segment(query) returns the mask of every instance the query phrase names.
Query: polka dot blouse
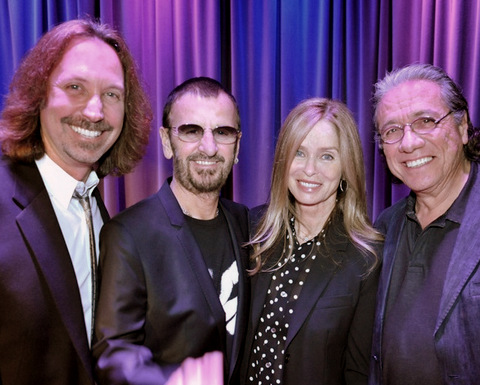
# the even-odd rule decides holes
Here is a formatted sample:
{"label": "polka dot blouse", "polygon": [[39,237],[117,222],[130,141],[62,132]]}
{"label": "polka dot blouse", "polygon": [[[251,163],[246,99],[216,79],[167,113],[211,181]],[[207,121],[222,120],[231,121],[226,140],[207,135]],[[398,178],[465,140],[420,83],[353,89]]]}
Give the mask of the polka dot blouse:
{"label": "polka dot blouse", "polygon": [[302,244],[298,242],[295,233],[294,219],[292,218],[290,223],[295,240],[293,253],[289,259],[285,257],[278,265],[278,270],[273,271],[270,284],[256,333],[250,358],[247,379],[249,383],[262,384],[281,384],[285,357],[285,347],[290,320],[295,311],[295,304],[310,270],[310,266],[317,257],[316,253],[324,237],[323,231],[314,238]]}

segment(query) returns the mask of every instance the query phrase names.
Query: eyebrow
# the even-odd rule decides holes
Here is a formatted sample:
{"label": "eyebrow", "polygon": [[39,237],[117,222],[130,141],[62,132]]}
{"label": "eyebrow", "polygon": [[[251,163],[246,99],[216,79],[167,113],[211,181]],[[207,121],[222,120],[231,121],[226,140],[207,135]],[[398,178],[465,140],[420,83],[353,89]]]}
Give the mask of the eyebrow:
{"label": "eyebrow", "polygon": [[[414,113],[413,116],[408,123],[412,123],[415,120],[422,117],[432,117],[432,114],[436,114],[437,112],[438,111],[428,110],[421,110]],[[392,125],[401,125],[398,120],[392,119],[391,119],[379,127],[379,131],[381,131],[386,127]]]}
{"label": "eyebrow", "polygon": [[[92,82],[87,79],[87,78],[75,75],[71,76],[68,76],[61,78],[58,79],[57,84],[62,84],[70,82],[75,82],[86,83],[88,84]],[[125,85],[123,81],[123,84],[115,83],[106,83],[109,84],[105,87],[102,88],[104,89],[117,89],[121,91],[123,94],[125,91]]]}
{"label": "eyebrow", "polygon": [[[339,147],[329,146],[331,147],[321,147],[316,150],[316,152],[333,151],[339,152]],[[307,150],[307,148],[303,146],[301,146],[296,150]]]}

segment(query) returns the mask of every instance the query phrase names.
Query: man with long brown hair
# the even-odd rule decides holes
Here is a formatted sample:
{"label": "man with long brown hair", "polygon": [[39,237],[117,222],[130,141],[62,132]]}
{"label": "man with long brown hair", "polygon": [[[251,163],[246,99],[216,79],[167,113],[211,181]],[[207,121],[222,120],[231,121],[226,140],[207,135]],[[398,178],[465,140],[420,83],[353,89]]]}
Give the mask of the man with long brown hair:
{"label": "man with long brown hair", "polygon": [[108,215],[97,188],[99,179],[109,174],[120,175],[130,171],[142,156],[148,140],[152,117],[150,105],[140,83],[133,59],[123,39],[110,27],[88,20],[75,20],[61,24],[45,34],[25,58],[13,78],[0,123],[0,140],[3,154],[0,165],[1,192],[0,197],[0,384],[5,385],[42,384],[93,384],[90,349],[92,338],[96,293],[96,270],[99,231]]}

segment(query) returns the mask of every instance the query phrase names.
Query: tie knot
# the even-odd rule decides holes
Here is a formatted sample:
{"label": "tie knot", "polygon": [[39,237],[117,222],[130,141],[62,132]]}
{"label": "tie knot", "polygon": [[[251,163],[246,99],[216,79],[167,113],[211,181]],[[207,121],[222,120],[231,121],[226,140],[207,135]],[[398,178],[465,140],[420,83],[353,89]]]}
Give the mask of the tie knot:
{"label": "tie knot", "polygon": [[88,194],[90,189],[84,182],[78,182],[74,192],[74,197],[78,199],[83,199],[88,198]]}
{"label": "tie knot", "polygon": [[82,194],[75,190],[73,194],[73,197],[76,199],[80,200],[84,200],[88,199],[88,193],[84,194]]}
{"label": "tie knot", "polygon": [[78,200],[83,209],[87,212],[88,215],[90,215],[90,206],[89,193],[88,195],[89,190],[86,188],[81,188],[80,189],[78,185],[73,194],[73,198]]}

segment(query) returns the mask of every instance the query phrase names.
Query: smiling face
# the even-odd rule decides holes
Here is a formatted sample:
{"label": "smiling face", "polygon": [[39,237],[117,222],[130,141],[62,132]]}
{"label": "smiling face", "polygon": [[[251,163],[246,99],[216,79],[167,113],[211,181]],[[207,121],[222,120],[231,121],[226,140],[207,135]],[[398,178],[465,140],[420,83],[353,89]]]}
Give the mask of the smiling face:
{"label": "smiling face", "polygon": [[342,173],[342,166],[340,156],[340,147],[338,135],[333,125],[329,122],[325,120],[320,120],[312,129],[303,141],[297,151],[289,170],[288,186],[290,193],[294,196],[297,208],[317,207],[321,205],[323,211],[328,213],[332,211],[335,206],[336,196]]}
{"label": "smiling face", "polygon": [[88,175],[92,167],[115,142],[121,133],[124,117],[124,75],[120,61],[114,49],[101,40],[89,38],[87,39],[74,39],[65,52],[64,56],[52,73],[49,79],[47,101],[40,113],[41,134],[47,155],[75,179],[82,180]]}
{"label": "smiling face", "polygon": [[[225,183],[230,172],[239,149],[239,138],[236,143],[228,144],[219,144],[215,142],[211,130],[206,130],[201,140],[195,143],[182,142],[178,137],[173,134],[163,127],[160,131],[165,156],[169,158],[174,157],[174,181],[182,188],[194,194],[211,193],[217,194]],[[226,126],[237,127],[236,109],[227,95],[220,93],[218,97],[204,97],[191,93],[186,93],[175,102],[172,107],[169,120],[173,128],[185,124],[196,124],[206,128],[213,128],[219,126]]]}
{"label": "smiling face", "polygon": [[[432,132],[421,135],[412,132],[410,127],[404,127],[404,136],[399,142],[392,144],[383,144],[383,149],[390,171],[416,193],[437,194],[443,191],[447,191],[458,182],[461,175],[465,170],[466,161],[463,150],[463,145],[468,142],[467,125],[464,119],[460,125],[456,124],[453,115],[449,115],[439,123]],[[410,123],[420,117],[431,117],[438,120],[449,112],[448,108],[442,99],[440,87],[436,83],[425,80],[416,80],[402,83],[387,92],[378,105],[377,114],[377,122],[380,132],[386,125]]]}

